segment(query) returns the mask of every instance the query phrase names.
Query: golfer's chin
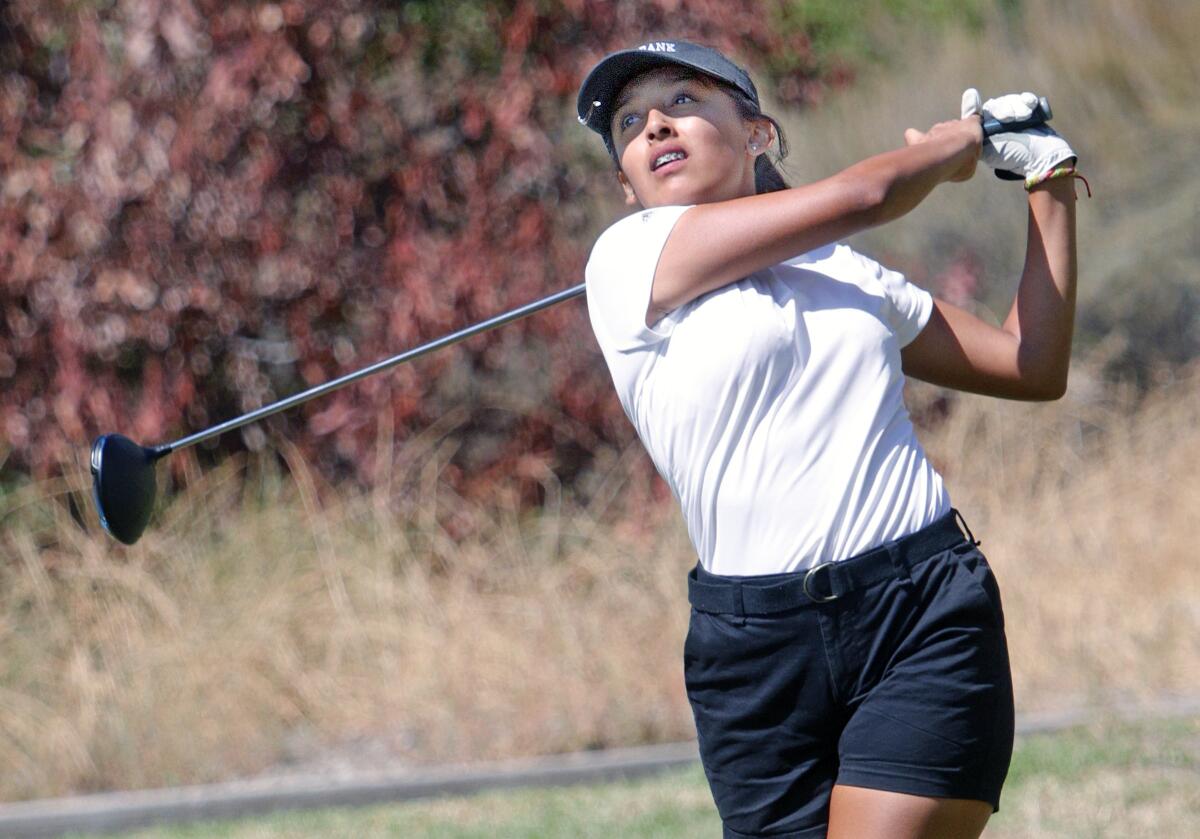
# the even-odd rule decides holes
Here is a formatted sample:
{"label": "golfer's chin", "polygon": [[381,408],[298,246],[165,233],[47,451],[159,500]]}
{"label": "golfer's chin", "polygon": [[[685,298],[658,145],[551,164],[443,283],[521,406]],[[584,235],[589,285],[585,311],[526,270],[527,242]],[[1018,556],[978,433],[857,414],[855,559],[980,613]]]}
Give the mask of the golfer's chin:
{"label": "golfer's chin", "polygon": [[[712,203],[741,197],[743,192],[726,183],[699,182],[682,172],[646,184],[642,191],[637,191],[640,205],[646,209],[665,206],[685,206]],[[753,194],[752,187],[747,194]]]}

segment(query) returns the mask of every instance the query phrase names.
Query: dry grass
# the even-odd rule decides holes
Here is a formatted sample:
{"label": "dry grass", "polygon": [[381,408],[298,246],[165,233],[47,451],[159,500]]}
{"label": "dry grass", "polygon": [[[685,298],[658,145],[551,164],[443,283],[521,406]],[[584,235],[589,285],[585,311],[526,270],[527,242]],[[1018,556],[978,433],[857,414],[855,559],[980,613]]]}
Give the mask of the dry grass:
{"label": "dry grass", "polygon": [[[312,754],[331,744],[359,766],[375,756],[414,760],[481,757],[683,738],[691,733],[678,656],[686,618],[683,577],[693,558],[675,511],[626,540],[595,511],[563,505],[523,520],[508,510],[468,507],[437,484],[438,448],[430,444],[424,456],[398,465],[403,476],[390,493],[320,496],[301,462],[285,477],[262,465],[229,466],[198,478],[159,514],[154,528],[131,550],[78,528],[65,513],[38,524],[39,513],[62,505],[30,505],[5,519],[4,550],[9,559],[0,572],[0,761],[3,798],[213,779]],[[1002,580],[1021,708],[1028,709],[1190,691],[1200,682],[1200,583],[1189,526],[1200,498],[1200,377],[1182,378],[1134,411],[1118,395],[1078,375],[1066,400],[1035,407],[965,397],[926,439]],[[437,522],[448,513],[474,516],[488,539],[456,543]]]}
{"label": "dry grass", "polygon": [[[637,547],[619,542],[588,510],[563,508],[520,520],[510,509],[470,507],[436,482],[440,461],[434,446],[415,462],[402,463],[395,492],[338,496],[317,491],[301,461],[287,457],[293,471],[285,478],[262,465],[228,466],[194,481],[156,517],[155,527],[131,550],[75,526],[61,505],[38,503],[7,519],[3,546],[10,559],[0,571],[0,766],[0,796],[7,798],[210,779],[258,769],[333,741],[361,764],[359,737],[386,755],[424,759],[493,756],[687,737],[691,726],[676,659],[686,613],[681,607],[687,546],[673,530]],[[455,541],[439,524],[447,515],[471,517],[487,540]],[[38,513],[55,510],[58,519],[37,522]]]}
{"label": "dry grass", "polygon": [[[263,461],[232,461],[202,476],[192,467],[142,543],[126,550],[73,520],[62,500],[87,490],[82,468],[64,482],[12,491],[0,503],[0,799],[214,779],[316,754],[333,744],[358,764],[378,754],[412,760],[479,757],[681,738],[691,733],[678,656],[685,623],[684,572],[694,559],[674,510],[618,509],[625,453],[612,453],[594,504],[582,507],[547,484],[551,501],[538,516],[521,517],[505,504],[471,505],[449,493],[437,478],[446,460],[446,427],[379,454],[396,478],[368,493],[338,493],[321,486],[286,448],[282,471]],[[1002,580],[1021,708],[1196,690],[1200,680],[1200,582],[1192,536],[1200,486],[1200,377],[1178,372],[1143,403],[1099,377],[1103,348],[1077,370],[1066,400],[1034,407],[963,397],[926,441]],[[992,24],[986,49],[968,42],[914,46],[914,62],[808,116],[794,135],[798,161],[819,171],[890,144],[904,125],[946,117],[967,78],[993,89],[1030,86],[1051,92],[1059,125],[1072,128],[1102,195],[1080,215],[1085,304],[1141,266],[1157,265],[1195,276],[1195,172],[1183,166],[1193,145],[1174,144],[1195,122],[1197,4],[1124,2],[1030,3],[1034,22],[1025,40]],[[930,254],[931,273],[963,243],[981,250],[993,266],[1015,276],[1024,226],[1020,195],[981,179],[872,238],[877,254]],[[446,522],[465,521],[482,539],[453,539]]]}
{"label": "dry grass", "polygon": [[1028,405],[965,397],[958,400],[947,421],[926,438],[928,448],[946,476],[952,498],[976,531],[1003,587],[1019,702],[1025,707],[1048,707],[1168,693],[1194,693],[1200,683],[1200,570],[1195,563],[1191,524],[1200,505],[1200,378],[1192,374],[1157,392],[1136,409],[1130,408],[1128,392],[1091,381],[1085,368],[1077,371],[1068,398],[1048,405]]}

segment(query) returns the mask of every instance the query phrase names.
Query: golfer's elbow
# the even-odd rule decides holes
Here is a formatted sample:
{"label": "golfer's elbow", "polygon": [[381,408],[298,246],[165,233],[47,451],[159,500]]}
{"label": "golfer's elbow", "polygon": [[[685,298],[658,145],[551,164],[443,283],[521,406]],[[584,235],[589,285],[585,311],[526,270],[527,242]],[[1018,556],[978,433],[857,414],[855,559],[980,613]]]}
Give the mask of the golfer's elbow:
{"label": "golfer's elbow", "polygon": [[1068,388],[1068,370],[1065,365],[1062,372],[1054,378],[1046,390],[1044,399],[1041,401],[1055,401],[1061,399],[1066,395]]}
{"label": "golfer's elbow", "polygon": [[1042,386],[1032,392],[1029,401],[1044,402],[1050,402],[1059,400],[1065,396],[1067,388],[1067,384],[1065,379],[1059,383],[1055,383]]}
{"label": "golfer's elbow", "polygon": [[1069,366],[1063,365],[1023,377],[1023,391],[1022,398],[1027,401],[1045,402],[1056,401],[1064,397],[1067,391]]}

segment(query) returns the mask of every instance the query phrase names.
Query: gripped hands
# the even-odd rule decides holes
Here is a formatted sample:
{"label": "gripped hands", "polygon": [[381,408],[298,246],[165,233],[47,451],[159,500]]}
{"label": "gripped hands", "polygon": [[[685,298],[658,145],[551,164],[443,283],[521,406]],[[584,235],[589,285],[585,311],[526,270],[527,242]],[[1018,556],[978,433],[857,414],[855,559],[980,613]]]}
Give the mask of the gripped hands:
{"label": "gripped hands", "polygon": [[958,182],[969,180],[973,175],[981,155],[983,136],[981,120],[976,114],[964,118],[936,123],[926,133],[912,128],[906,129],[904,136],[907,147],[925,143],[936,143],[944,147],[946,158],[945,181]]}

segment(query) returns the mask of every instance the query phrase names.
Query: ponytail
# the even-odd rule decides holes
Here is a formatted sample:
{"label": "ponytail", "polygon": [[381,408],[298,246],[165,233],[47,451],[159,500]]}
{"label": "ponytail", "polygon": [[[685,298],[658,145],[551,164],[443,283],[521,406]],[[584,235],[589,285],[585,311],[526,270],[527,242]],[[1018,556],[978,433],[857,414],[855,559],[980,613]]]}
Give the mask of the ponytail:
{"label": "ponytail", "polygon": [[784,190],[789,186],[774,163],[769,158],[765,152],[755,160],[755,186],[756,194],[762,194]]}

